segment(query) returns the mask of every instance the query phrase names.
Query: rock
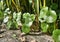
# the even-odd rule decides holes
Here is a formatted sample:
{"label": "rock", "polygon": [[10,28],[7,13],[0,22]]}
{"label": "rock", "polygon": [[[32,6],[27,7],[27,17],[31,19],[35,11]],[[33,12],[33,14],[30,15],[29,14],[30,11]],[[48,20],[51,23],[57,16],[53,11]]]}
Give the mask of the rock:
{"label": "rock", "polygon": [[54,42],[54,41],[51,36],[45,35],[40,35],[38,36],[39,35],[35,36],[30,35],[32,36],[29,35],[25,37],[28,39],[25,39],[29,42],[34,42],[32,41],[37,42]]}
{"label": "rock", "polygon": [[32,36],[26,36],[26,41],[29,42],[36,42],[36,39]]}
{"label": "rock", "polygon": [[54,41],[51,36],[45,35],[41,36],[40,37],[40,41],[43,42],[54,42]]}
{"label": "rock", "polygon": [[5,32],[7,30],[5,29],[0,29],[0,34]]}
{"label": "rock", "polygon": [[18,40],[22,41],[20,42],[25,42],[26,40],[24,35],[23,37],[19,37]]}
{"label": "rock", "polygon": [[4,35],[0,35],[0,38],[4,37],[2,36]]}
{"label": "rock", "polygon": [[17,39],[9,38],[6,40],[9,42],[19,42]]}
{"label": "rock", "polygon": [[0,29],[6,29],[6,24],[2,23],[0,26],[1,28]]}
{"label": "rock", "polygon": [[0,42],[8,42],[6,38],[0,38]]}

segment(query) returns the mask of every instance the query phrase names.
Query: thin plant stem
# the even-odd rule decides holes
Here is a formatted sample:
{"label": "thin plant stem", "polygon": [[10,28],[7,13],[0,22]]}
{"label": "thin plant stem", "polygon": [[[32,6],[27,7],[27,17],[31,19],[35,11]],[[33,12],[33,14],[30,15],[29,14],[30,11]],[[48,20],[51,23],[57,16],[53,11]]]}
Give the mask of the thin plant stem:
{"label": "thin plant stem", "polygon": [[12,1],[16,8],[19,13],[19,8],[18,7],[15,3],[14,0],[12,0]]}
{"label": "thin plant stem", "polygon": [[43,7],[47,6],[46,5],[46,0],[43,0]]}
{"label": "thin plant stem", "polygon": [[6,0],[6,3],[9,9],[9,5],[8,0]]}

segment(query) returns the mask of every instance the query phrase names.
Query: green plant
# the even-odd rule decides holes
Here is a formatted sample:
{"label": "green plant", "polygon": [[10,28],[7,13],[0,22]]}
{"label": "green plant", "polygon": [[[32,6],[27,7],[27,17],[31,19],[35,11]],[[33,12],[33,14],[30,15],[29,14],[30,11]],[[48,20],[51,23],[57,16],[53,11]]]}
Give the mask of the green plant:
{"label": "green plant", "polygon": [[7,28],[10,29],[18,29],[18,23],[17,25],[16,21],[11,21],[13,20],[7,22]]}
{"label": "green plant", "polygon": [[55,42],[60,42],[60,30],[58,29],[57,29],[53,31],[53,35],[52,36]]}
{"label": "green plant", "polygon": [[[46,24],[44,25],[48,24],[49,27],[48,26],[47,28],[42,26],[40,27],[44,30],[43,28],[48,29],[50,27],[49,24],[52,23],[54,23],[56,21],[57,17],[56,12],[50,9],[47,8],[49,7],[45,7],[41,9],[39,19],[41,23],[41,25],[42,25]],[[50,25],[54,26],[52,24]],[[42,24],[43,22],[44,24]],[[46,32],[47,32],[47,31],[46,30]]]}
{"label": "green plant", "polygon": [[23,16],[24,21],[25,21],[22,26],[22,32],[27,33],[31,32],[30,31],[30,27],[35,19],[35,15],[34,14],[24,13]]}
{"label": "green plant", "polygon": [[20,26],[21,20],[21,12],[16,13],[15,11],[12,15],[11,12],[9,10],[9,8],[5,10],[4,21],[3,19],[4,23],[6,23],[8,29],[18,29],[19,24]]}
{"label": "green plant", "polygon": [[[50,8],[46,7],[46,3],[45,2],[46,0],[44,0],[43,7],[41,8],[41,10],[40,10],[40,16],[38,17],[39,18],[39,20],[41,22],[41,27],[43,32],[48,32],[49,31],[49,33],[52,33],[53,30],[55,29],[55,25],[52,25],[52,24],[55,24],[57,18],[56,12],[54,10],[51,10]],[[52,28],[52,27],[54,27]],[[52,26],[51,25],[52,25]],[[54,28],[54,29],[53,29]]]}

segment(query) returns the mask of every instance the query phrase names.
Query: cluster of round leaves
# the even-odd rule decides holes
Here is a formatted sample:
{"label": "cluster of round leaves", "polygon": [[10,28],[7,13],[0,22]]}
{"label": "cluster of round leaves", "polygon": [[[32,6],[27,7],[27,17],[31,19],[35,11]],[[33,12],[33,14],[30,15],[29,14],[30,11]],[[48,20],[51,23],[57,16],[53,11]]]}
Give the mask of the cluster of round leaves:
{"label": "cluster of round leaves", "polygon": [[49,7],[45,7],[41,9],[39,19],[42,23],[43,22],[52,23],[56,21],[57,17],[56,12],[50,9],[47,8]]}
{"label": "cluster of round leaves", "polygon": [[43,7],[40,12],[39,20],[41,23],[41,27],[43,31],[43,32],[47,32],[47,30],[49,26],[48,24],[50,23],[54,23],[56,21],[57,17],[56,12],[55,11],[50,9],[47,7]]}
{"label": "cluster of round leaves", "polygon": [[21,14],[21,12],[15,13],[17,12],[13,12],[13,14],[10,13],[9,16],[6,12],[6,15],[3,21],[5,22],[3,23],[7,23],[6,26],[7,24],[7,29],[18,29],[18,25],[20,24]]}
{"label": "cluster of round leaves", "polygon": [[31,32],[30,31],[30,27],[35,19],[35,15],[34,14],[24,13],[23,16],[23,18],[25,22],[23,24],[22,28],[22,32],[27,33]]}

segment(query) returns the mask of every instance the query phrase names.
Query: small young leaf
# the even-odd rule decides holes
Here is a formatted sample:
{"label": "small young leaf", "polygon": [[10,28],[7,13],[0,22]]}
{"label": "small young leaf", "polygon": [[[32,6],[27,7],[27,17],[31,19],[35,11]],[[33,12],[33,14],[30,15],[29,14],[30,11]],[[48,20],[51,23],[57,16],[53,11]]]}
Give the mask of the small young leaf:
{"label": "small young leaf", "polygon": [[43,32],[47,32],[47,30],[49,26],[47,23],[41,23],[41,27]]}
{"label": "small young leaf", "polygon": [[30,27],[28,25],[24,24],[22,27],[22,32],[27,33],[31,32],[30,31]]}

